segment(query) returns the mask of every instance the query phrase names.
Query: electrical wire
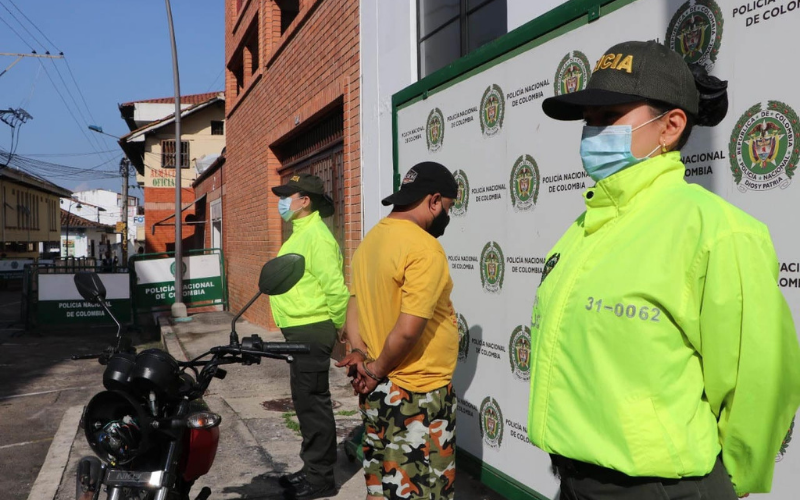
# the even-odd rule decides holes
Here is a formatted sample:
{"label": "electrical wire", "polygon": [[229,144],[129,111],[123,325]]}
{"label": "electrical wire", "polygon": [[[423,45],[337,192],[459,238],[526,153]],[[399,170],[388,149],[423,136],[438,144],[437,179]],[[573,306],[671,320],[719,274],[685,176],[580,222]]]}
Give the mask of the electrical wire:
{"label": "electrical wire", "polygon": [[47,51],[47,47],[38,40],[27,28],[14,14],[6,5],[0,2],[0,6],[2,6],[12,17],[25,31],[28,35],[46,51]]}
{"label": "electrical wire", "polygon": [[[88,129],[89,124],[73,94],[60,71],[57,64],[52,60],[50,60],[55,70],[74,106],[83,121],[83,125]],[[88,135],[94,140],[93,149],[99,150],[103,147],[98,138],[93,134]],[[88,112],[88,106],[86,106],[87,110]]]}
{"label": "electrical wire", "polygon": [[17,32],[4,18],[0,17],[0,21],[1,21],[15,34],[16,34],[19,39],[30,48],[32,52],[35,52],[35,49]]}
{"label": "electrical wire", "polygon": [[67,103],[61,92],[45,66],[45,65],[40,62],[41,65],[44,70],[46,75],[50,81],[68,112],[77,126],[81,133],[87,141],[93,150],[98,151],[96,146],[89,137],[85,131],[85,127],[81,125],[72,110]]}
{"label": "electrical wire", "polygon": [[41,74],[42,69],[40,65],[36,71],[36,73],[33,79],[31,84],[31,88],[27,98],[23,98],[18,107],[19,108],[26,108],[33,96],[36,84]]}
{"label": "electrical wire", "polygon": [[31,157],[63,157],[86,156],[97,155],[103,153],[117,153],[120,151],[117,149],[110,149],[97,152],[71,153],[29,153],[24,156]]}
{"label": "electrical wire", "polygon": [[39,29],[37,25],[30,20],[15,3],[13,0],[8,0],[16,9],[45,39],[45,40],[59,52],[61,52],[55,44]]}

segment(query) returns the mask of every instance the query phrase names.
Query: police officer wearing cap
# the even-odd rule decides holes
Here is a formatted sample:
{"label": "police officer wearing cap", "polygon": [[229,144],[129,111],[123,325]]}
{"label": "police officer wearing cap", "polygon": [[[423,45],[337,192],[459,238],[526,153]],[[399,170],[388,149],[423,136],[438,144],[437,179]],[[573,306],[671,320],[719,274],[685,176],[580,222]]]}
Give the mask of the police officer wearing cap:
{"label": "police officer wearing cap", "polygon": [[311,342],[311,354],[297,357],[290,369],[291,392],[300,427],[302,442],[300,455],[304,464],[302,470],[279,477],[279,482],[286,490],[287,497],[299,499],[321,498],[335,495],[334,467],[336,460],[336,432],[329,387],[330,356],[338,331],[344,324],[349,292],[344,282],[341,251],[335,239],[322,219],[333,214],[332,200],[324,193],[324,185],[319,177],[308,174],[298,174],[291,177],[287,183],[273,188],[273,193],[279,197],[278,210],[284,221],[291,222],[293,229],[292,234],[282,246],[278,254],[297,253],[305,257],[305,272],[299,282],[286,294],[270,297],[271,310],[276,324],[289,342]]}
{"label": "police officer wearing cap", "polygon": [[579,151],[585,170],[597,184],[584,193],[586,208],[548,254],[532,312],[533,355],[528,430],[532,443],[551,454],[554,470],[561,480],[561,499],[730,499],[770,490],[776,454],[800,404],[800,349],[789,309],[777,285],[778,261],[766,226],[700,186],[686,183],[679,150],[686,144],[693,126],[715,126],[727,113],[726,83],[708,75],[702,67],[689,67],[678,54],[655,42],[626,42],[613,46],[601,57],[585,90],[544,100],[543,111],[556,120],[585,120]]}

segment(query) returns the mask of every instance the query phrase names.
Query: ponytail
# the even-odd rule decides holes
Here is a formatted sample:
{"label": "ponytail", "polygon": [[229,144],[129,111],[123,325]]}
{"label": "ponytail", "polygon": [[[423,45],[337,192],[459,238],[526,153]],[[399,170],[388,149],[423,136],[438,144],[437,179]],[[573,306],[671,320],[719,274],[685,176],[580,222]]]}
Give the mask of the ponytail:
{"label": "ponytail", "polygon": [[699,126],[713,127],[720,123],[726,116],[728,109],[728,99],[727,92],[728,82],[721,80],[716,77],[709,74],[704,66],[697,64],[689,65],[694,77],[696,88],[699,94],[699,99],[698,114],[695,120],[695,124]]}

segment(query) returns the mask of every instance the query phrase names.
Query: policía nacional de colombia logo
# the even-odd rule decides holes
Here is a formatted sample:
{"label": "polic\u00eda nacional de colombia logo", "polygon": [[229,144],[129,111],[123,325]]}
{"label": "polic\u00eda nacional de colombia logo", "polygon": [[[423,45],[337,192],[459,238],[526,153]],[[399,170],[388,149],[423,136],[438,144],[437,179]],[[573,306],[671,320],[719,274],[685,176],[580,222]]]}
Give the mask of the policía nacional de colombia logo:
{"label": "polic\u00eda nacional de colombia logo", "polygon": [[769,100],[765,109],[760,103],[752,106],[738,120],[732,132],[729,145],[729,159],[734,179],[740,191],[744,192],[748,190],[763,191],[778,187],[785,189],[790,184],[800,157],[800,146],[796,140],[800,131],[800,119],[793,109],[783,102]]}
{"label": "polic\u00eda nacional de colombia logo", "polygon": [[445,124],[442,112],[439,108],[434,108],[429,114],[426,124],[426,136],[428,151],[435,152],[442,148],[445,130]]}
{"label": "polic\u00eda nacional de colombia logo", "polygon": [[504,257],[500,247],[495,241],[490,241],[484,247],[481,253],[480,260],[480,265],[481,283],[484,290],[494,293],[499,293],[502,289],[504,277]]}
{"label": "polic\u00eda nacional de colombia logo", "polygon": [[548,258],[543,269],[540,284],[540,287],[544,280],[554,268],[558,262],[560,258],[560,253],[556,253]]}
{"label": "polic\u00eda nacional de colombia logo", "polygon": [[460,361],[465,361],[468,356],[469,344],[470,340],[469,333],[469,327],[467,322],[463,315],[457,313],[457,326],[459,338],[458,359]]}
{"label": "polic\u00eda nacional de colombia logo", "polygon": [[455,216],[462,216],[466,214],[468,208],[470,197],[468,177],[463,170],[456,170],[453,175],[458,187],[457,196],[450,210],[450,215]]}
{"label": "polic\u00eda nacional de colombia logo", "polygon": [[784,457],[788,449],[789,444],[792,439],[793,430],[795,423],[795,418],[793,418],[790,425],[789,429],[785,437],[782,442],[778,453],[776,457],[776,462],[780,462]]}
{"label": "polic\u00eda nacional de colombia logo", "polygon": [[587,57],[583,52],[577,51],[572,51],[565,56],[558,65],[554,79],[555,95],[560,95],[572,93],[585,89],[591,74],[591,66]]}
{"label": "polic\u00eda nacional de colombia logo", "polygon": [[482,97],[479,110],[480,114],[480,122],[481,130],[484,136],[489,137],[493,136],[501,130],[503,123],[505,107],[505,102],[502,90],[498,85],[494,84],[486,88]]}
{"label": "polic\u00eda nacional de colombia logo", "polygon": [[511,170],[510,187],[510,196],[513,207],[515,211],[525,211],[533,209],[538,200],[539,191],[540,185],[540,177],[538,165],[531,155],[521,155],[515,162]]}
{"label": "polic\u00eda nacional de colombia logo", "polygon": [[509,358],[511,366],[512,375],[519,380],[526,381],[530,379],[531,357],[531,336],[530,327],[523,325],[515,327],[511,335],[509,346]]}
{"label": "polic\u00eda nacional de colombia logo", "polygon": [[723,19],[721,10],[714,0],[691,0],[686,2],[677,10],[669,24],[665,38],[665,44],[682,55],[685,61],[690,64],[695,63],[703,65],[709,70],[713,67],[720,49],[723,25]]}
{"label": "polic\u00eda nacional de colombia logo", "polygon": [[[175,276],[176,264],[174,260],[170,267],[170,273],[174,276]],[[181,272],[181,276],[185,276],[187,267],[185,262],[182,262]]]}
{"label": "polic\u00eda nacional de colombia logo", "polygon": [[493,448],[499,448],[502,443],[504,423],[501,410],[499,405],[495,399],[491,397],[485,397],[480,407],[480,432],[482,437],[487,445]]}

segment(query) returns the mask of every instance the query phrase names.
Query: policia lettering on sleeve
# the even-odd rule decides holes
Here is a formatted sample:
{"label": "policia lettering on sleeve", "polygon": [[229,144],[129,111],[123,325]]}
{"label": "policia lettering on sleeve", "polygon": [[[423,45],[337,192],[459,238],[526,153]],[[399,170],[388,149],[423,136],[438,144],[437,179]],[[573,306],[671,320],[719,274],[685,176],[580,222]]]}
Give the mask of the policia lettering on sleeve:
{"label": "policia lettering on sleeve", "polygon": [[585,120],[580,149],[584,170],[597,183],[584,193],[585,209],[549,253],[534,302],[531,331],[533,343],[528,431],[530,441],[550,455],[561,480],[562,500],[672,498],[734,499],[748,493],[770,492],[776,454],[800,404],[800,348],[790,310],[777,284],[778,264],[767,226],[700,186],[686,183],[680,153],[694,126],[715,126],[727,113],[727,83],[707,74],[703,67],[689,67],[678,54],[655,42],[625,42],[610,48],[598,62],[586,90],[545,99],[542,110],[556,120]]}

